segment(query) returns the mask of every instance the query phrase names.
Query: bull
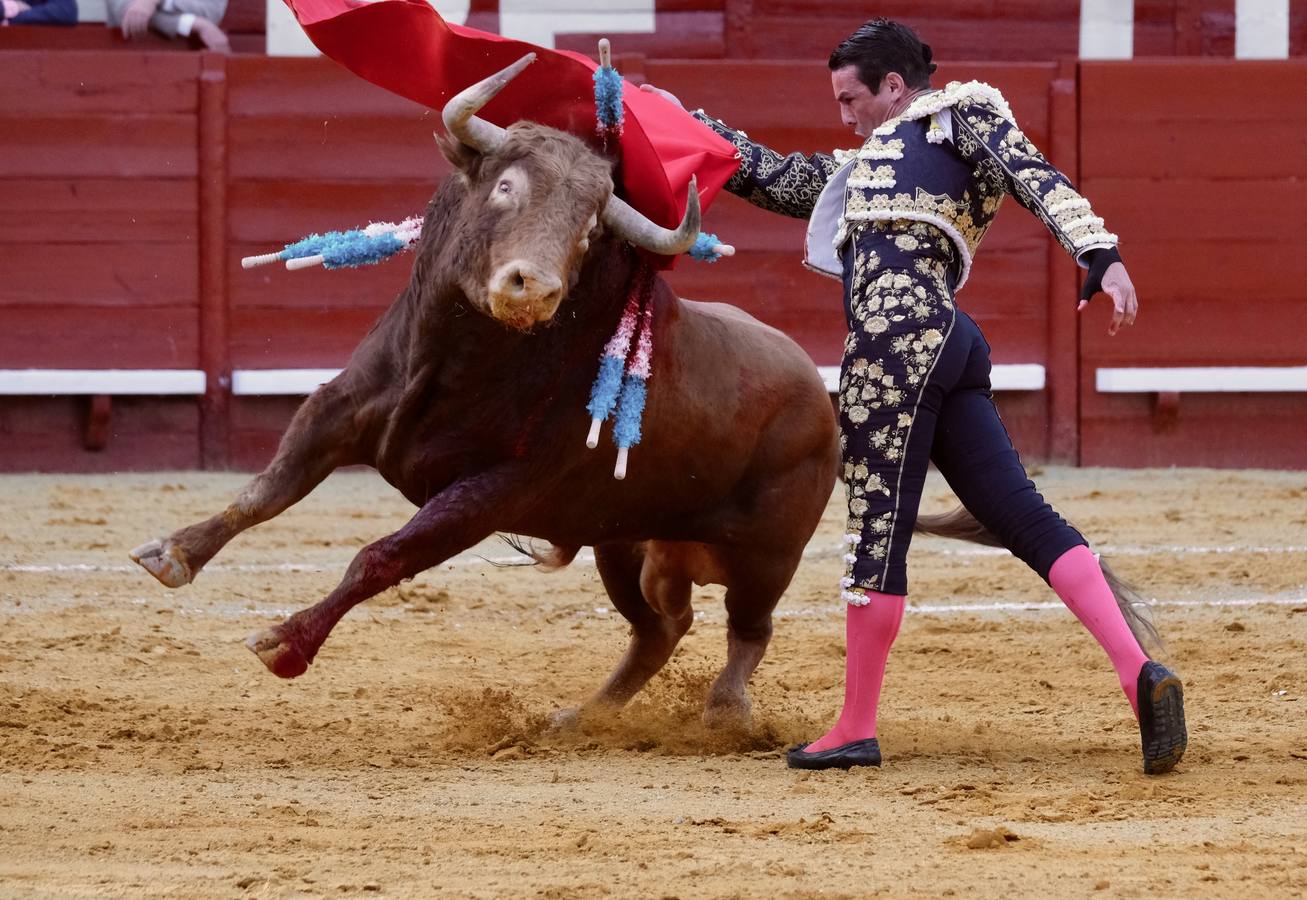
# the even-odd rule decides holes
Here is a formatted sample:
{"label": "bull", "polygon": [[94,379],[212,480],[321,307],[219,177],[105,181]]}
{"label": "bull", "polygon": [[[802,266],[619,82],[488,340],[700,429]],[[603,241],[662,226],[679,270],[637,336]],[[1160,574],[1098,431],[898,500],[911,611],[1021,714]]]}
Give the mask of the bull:
{"label": "bull", "polygon": [[620,708],[664,665],[692,623],[691,585],[724,585],[728,655],[706,698],[705,718],[736,721],[748,715],[747,684],[772,636],[772,613],[794,574],[836,482],[839,454],[836,423],[826,390],[807,354],[786,336],[731,306],[680,299],[660,277],[653,283],[654,360],[640,445],[629,478],[614,480],[614,449],[587,450],[587,396],[606,340],[613,332],[642,263],[628,244],[668,256],[686,251],[699,231],[698,196],[692,184],[684,220],[675,231],[658,227],[614,196],[610,164],[573,136],[529,122],[502,129],[474,114],[530,62],[528,57],[452,99],[442,114],[450,136],[436,139],[454,167],[428,206],[410,282],[359,345],[341,374],[308,397],[294,416],[271,463],[220,514],[132,550],[132,558],[168,588],[188,584],[230,539],[298,502],[338,466],[369,464],[419,509],[406,525],[360,550],[337,587],[320,602],[249,638],[247,644],[272,673],[288,679],[304,673],[337,622],[354,606],[499,532],[530,536],[552,545],[539,559],[558,567],[589,545],[610,601],[631,625],[630,647],[586,706]]}

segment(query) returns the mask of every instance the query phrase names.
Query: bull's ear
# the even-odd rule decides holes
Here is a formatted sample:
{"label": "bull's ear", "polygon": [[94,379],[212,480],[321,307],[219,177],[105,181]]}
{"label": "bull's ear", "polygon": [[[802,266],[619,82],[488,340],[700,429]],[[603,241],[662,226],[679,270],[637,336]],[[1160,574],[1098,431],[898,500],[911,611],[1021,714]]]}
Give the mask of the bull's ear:
{"label": "bull's ear", "polygon": [[433,135],[438,147],[443,156],[458,170],[469,175],[473,168],[480,158],[480,154],[451,136],[436,131]]}

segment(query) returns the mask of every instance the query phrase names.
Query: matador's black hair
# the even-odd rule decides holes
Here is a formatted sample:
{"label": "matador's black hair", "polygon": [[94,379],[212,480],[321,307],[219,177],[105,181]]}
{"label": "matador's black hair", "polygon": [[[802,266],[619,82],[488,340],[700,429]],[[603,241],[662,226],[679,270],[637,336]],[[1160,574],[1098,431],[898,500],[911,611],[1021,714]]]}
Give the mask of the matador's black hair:
{"label": "matador's black hair", "polygon": [[930,46],[921,42],[914,30],[902,24],[881,17],[864,23],[832,52],[828,62],[829,68],[833,71],[852,65],[857,67],[859,78],[873,93],[877,93],[882,80],[890,72],[898,72],[910,88],[925,88],[930,86],[930,75],[936,71]]}

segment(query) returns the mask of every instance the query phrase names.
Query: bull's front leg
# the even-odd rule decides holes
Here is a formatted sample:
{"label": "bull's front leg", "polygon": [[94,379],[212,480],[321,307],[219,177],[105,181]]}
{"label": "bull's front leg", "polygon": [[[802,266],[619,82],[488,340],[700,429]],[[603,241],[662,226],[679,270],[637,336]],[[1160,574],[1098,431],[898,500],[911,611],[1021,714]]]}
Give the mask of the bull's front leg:
{"label": "bull's front leg", "polygon": [[285,679],[303,674],[338,621],[354,606],[373,596],[440,563],[490,536],[495,531],[493,518],[503,513],[513,498],[500,478],[482,475],[456,482],[429,500],[402,529],[363,548],[352,561],[340,585],[318,604],[295,613],[280,625],[253,634],[245,643],[272,672]]}
{"label": "bull's front leg", "polygon": [[178,530],[166,538],[153,540],[131,551],[130,556],[165,586],[174,588],[189,584],[205,564],[240,532],[275,517],[308,494],[338,466],[367,462],[359,445],[355,406],[356,401],[342,377],[312,393],[297,411],[281,441],[277,453],[268,467],[248,484],[224,511],[203,521]]}

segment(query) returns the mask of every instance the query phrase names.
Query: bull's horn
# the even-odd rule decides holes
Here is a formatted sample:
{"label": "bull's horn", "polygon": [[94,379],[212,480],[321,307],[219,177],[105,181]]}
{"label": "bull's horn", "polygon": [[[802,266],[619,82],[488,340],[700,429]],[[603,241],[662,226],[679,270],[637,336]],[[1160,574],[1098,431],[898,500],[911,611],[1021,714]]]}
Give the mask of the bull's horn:
{"label": "bull's horn", "polygon": [[642,248],[662,255],[673,256],[686,252],[696,242],[700,227],[700,208],[696,180],[693,176],[690,181],[686,212],[678,229],[670,230],[659,226],[617,197],[610,196],[603,213],[603,221],[618,236]]}
{"label": "bull's horn", "polygon": [[448,131],[463,144],[482,153],[492,153],[502,145],[506,137],[506,129],[479,118],[475,114],[510,82],[537,58],[532,51],[505,69],[465,89],[450,100],[442,110],[442,118]]}

